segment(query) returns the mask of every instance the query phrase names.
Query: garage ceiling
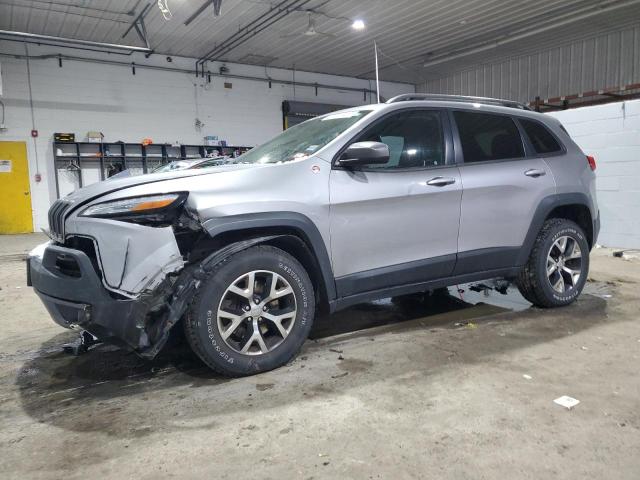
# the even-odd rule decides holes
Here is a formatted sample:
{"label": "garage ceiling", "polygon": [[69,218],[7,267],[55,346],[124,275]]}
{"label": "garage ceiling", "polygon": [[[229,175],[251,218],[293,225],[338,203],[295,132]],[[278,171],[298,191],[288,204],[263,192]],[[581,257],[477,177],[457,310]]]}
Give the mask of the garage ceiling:
{"label": "garage ceiling", "polygon": [[[562,44],[640,23],[640,0],[539,0],[535,2],[511,0],[310,0],[301,7],[224,55],[220,60],[304,70],[369,78],[373,77],[373,39],[377,41],[381,51],[381,79],[415,83],[500,57],[508,57]],[[280,0],[222,0],[222,14],[215,18],[212,5],[187,26],[184,22],[209,0],[166,0],[173,16],[165,21],[156,1],[142,0],[0,0],[0,29],[111,43],[143,45],[134,30],[121,38],[137,14],[150,2],[146,25],[151,47],[160,54],[200,58],[249,23],[266,15]],[[328,35],[307,36],[303,34],[309,26],[309,14],[317,30]],[[366,21],[365,31],[354,31],[350,24],[356,18]],[[468,50],[480,48],[475,54],[465,54]]]}

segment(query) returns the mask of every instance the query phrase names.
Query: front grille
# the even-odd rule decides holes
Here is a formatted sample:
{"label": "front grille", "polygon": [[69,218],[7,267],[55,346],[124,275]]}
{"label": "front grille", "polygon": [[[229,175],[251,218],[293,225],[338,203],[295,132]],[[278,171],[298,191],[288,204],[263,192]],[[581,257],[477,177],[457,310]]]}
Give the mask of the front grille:
{"label": "front grille", "polygon": [[65,245],[66,247],[83,252],[88,256],[97,275],[102,278],[102,273],[100,269],[96,247],[92,239],[85,237],[71,235],[66,238]]}
{"label": "front grille", "polygon": [[64,243],[64,226],[65,214],[71,205],[70,203],[62,200],[58,200],[50,207],[48,214],[50,235],[55,240],[61,243]]}

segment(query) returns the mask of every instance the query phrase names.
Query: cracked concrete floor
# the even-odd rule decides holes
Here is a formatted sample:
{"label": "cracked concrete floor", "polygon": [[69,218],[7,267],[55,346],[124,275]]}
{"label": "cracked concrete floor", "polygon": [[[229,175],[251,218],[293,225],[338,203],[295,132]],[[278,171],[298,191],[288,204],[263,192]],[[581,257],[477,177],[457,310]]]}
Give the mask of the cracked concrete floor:
{"label": "cracked concrete floor", "polygon": [[[60,352],[60,345],[76,336],[52,323],[33,292],[25,286],[25,265],[19,254],[41,239],[35,236],[0,237],[0,307],[2,322],[0,337],[0,466],[1,478],[308,478],[519,478],[600,478],[637,479],[640,471],[640,333],[639,262],[613,258],[607,249],[594,250],[588,290],[574,306],[555,310],[530,309],[517,294],[485,296],[465,290],[461,295],[443,296],[426,305],[408,301],[397,304],[385,301],[368,304],[317,320],[313,335],[295,361],[279,370],[244,379],[224,380],[208,372],[190,353],[179,337],[152,363],[110,346],[100,346],[85,356],[72,357]],[[552,402],[563,394],[582,401],[570,411]],[[457,328],[455,322],[472,322]]]}

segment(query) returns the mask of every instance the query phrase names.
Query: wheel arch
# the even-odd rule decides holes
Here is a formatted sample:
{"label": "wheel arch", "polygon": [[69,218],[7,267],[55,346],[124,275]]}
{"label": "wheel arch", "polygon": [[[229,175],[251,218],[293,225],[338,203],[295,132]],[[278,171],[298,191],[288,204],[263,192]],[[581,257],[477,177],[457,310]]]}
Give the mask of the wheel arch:
{"label": "wheel arch", "polygon": [[590,248],[594,247],[596,229],[590,199],[583,193],[565,193],[561,194],[556,194],[543,198],[536,210],[518,258],[518,265],[524,265],[529,257],[535,241],[545,221],[552,218],[564,218],[573,221],[581,227],[584,231]]}
{"label": "wheel arch", "polygon": [[247,247],[259,244],[267,244],[279,248],[295,257],[307,271],[314,285],[319,306],[323,309],[329,309],[329,305],[335,301],[336,297],[335,280],[328,252],[324,241],[316,225],[305,215],[294,212],[271,212],[267,213],[238,215],[212,219],[205,221],[203,225],[212,249],[218,249],[244,241]]}

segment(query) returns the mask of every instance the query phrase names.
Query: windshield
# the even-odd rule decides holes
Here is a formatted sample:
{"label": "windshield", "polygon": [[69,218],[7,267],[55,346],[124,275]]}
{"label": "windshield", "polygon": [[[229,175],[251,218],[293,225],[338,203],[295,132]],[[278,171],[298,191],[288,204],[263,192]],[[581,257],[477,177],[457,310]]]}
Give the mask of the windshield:
{"label": "windshield", "polygon": [[334,139],[352,125],[373,111],[372,109],[363,109],[339,111],[309,120],[288,129],[271,140],[253,149],[237,158],[237,163],[278,163],[301,159],[313,154]]}

